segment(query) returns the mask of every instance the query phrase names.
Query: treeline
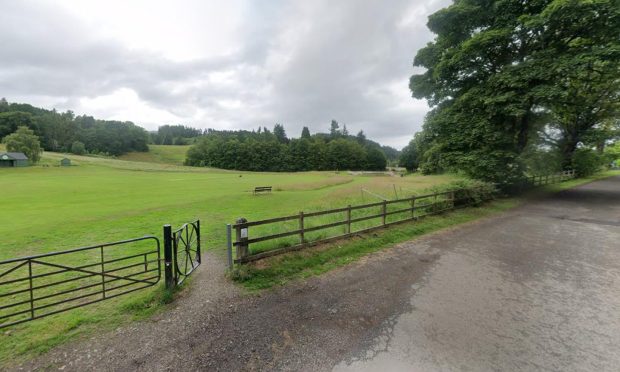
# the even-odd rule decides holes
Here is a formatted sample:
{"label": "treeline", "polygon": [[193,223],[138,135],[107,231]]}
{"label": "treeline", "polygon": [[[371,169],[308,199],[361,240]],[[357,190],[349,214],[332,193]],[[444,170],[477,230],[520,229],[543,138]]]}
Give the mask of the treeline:
{"label": "treeline", "polygon": [[203,135],[203,130],[182,125],[165,125],[158,127],[157,132],[149,132],[150,139],[150,143],[160,145],[187,145],[191,143],[193,138]]}
{"label": "treeline", "polygon": [[61,152],[72,152],[78,154],[89,153],[111,155],[119,155],[133,151],[148,152],[148,133],[142,128],[130,122],[99,120],[89,116],[76,116],[70,111],[62,113],[35,107],[29,104],[9,103],[3,97],[0,101],[0,140],[6,136],[17,131],[18,127],[23,126],[30,128],[38,136],[43,150]]}
{"label": "treeline", "polygon": [[194,166],[204,166],[228,169],[255,171],[298,171],[321,170],[371,170],[378,171],[385,170],[387,159],[380,146],[375,142],[367,140],[362,131],[356,136],[348,135],[346,128],[340,129],[334,120],[329,134],[319,133],[311,136],[308,127],[303,128],[301,138],[289,139],[282,125],[276,124],[272,132],[264,127],[254,131],[219,131],[210,129],[188,150],[186,164]]}
{"label": "treeline", "polygon": [[607,146],[620,138],[620,8],[615,0],[586,1],[544,0],[535,2],[497,1],[468,0],[455,0],[451,5],[431,15],[427,24],[436,37],[415,55],[414,65],[427,70],[410,78],[410,88],[415,98],[426,98],[432,108],[425,121],[422,132],[418,133],[403,152],[400,163],[412,169],[419,167],[422,172],[461,171],[474,178],[507,184],[520,181],[526,173],[552,172],[574,167],[581,176],[594,171],[611,158],[605,156]]}

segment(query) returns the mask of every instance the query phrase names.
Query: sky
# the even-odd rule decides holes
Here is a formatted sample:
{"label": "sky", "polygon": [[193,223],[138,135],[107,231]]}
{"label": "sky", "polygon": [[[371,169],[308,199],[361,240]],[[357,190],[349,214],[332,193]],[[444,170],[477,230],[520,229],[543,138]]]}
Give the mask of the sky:
{"label": "sky", "polygon": [[101,119],[131,121],[149,130],[165,124],[181,124],[199,128],[232,129],[250,129],[282,123],[290,137],[298,137],[304,125],[312,132],[327,132],[332,118],[345,125],[352,135],[361,130],[371,139],[399,148],[405,146],[416,131],[420,130],[428,107],[425,101],[413,99],[408,88],[409,76],[420,71],[411,65],[416,52],[434,37],[425,27],[428,15],[449,4],[449,0],[297,0],[238,0],[216,1],[194,0],[157,1],[151,0],[48,0],[0,0],[0,96],[11,102],[23,102],[50,109],[69,110]]}

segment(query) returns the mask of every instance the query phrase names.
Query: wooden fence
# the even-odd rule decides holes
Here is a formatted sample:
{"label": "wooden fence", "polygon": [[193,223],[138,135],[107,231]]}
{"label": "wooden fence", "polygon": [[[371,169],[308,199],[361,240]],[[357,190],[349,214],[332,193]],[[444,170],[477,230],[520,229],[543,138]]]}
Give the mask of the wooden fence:
{"label": "wooden fence", "polygon": [[[359,234],[455,209],[478,204],[493,197],[495,189],[487,185],[475,188],[451,190],[406,198],[345,207],[315,212],[299,212],[298,214],[255,221],[239,220],[233,225],[228,225],[228,260],[231,267],[235,263],[246,263],[324,243],[353,236]],[[559,174],[527,177],[526,181],[528,185],[534,187],[564,181],[575,177],[574,171],[567,171]],[[290,239],[280,246],[276,242],[266,250],[252,252],[251,246],[261,242],[282,240],[284,238]],[[262,226],[272,226],[267,228],[278,232],[249,237],[250,231]],[[315,238],[311,238],[307,235],[321,230],[331,230],[332,235]],[[333,222],[325,223],[316,217],[331,217],[337,220]],[[233,245],[236,249],[236,256],[233,260]],[[365,222],[365,226],[358,228],[360,224]],[[232,234],[233,229],[235,233],[234,240]]]}
{"label": "wooden fence", "polygon": [[575,170],[568,170],[560,173],[548,175],[544,175],[532,176],[525,178],[528,184],[534,187],[561,182],[565,181],[569,179],[575,178]]}

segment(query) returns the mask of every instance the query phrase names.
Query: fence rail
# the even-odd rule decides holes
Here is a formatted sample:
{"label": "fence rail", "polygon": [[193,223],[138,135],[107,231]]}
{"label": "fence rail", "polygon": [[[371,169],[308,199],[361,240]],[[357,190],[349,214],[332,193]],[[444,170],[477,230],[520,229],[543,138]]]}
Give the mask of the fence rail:
{"label": "fence rail", "polygon": [[[454,209],[469,206],[481,201],[472,195],[486,195],[487,199],[492,195],[481,192],[484,187],[466,189],[459,189],[394,200],[384,200],[380,202],[336,208],[327,210],[310,212],[299,212],[298,214],[255,221],[239,220],[234,225],[227,225],[228,253],[229,267],[235,263],[246,263],[259,260],[292,251],[348,237],[388,226],[418,219],[428,215],[437,214]],[[525,186],[535,187],[564,181],[575,177],[575,170],[570,170],[557,174],[538,176],[530,176],[525,179]],[[297,237],[296,242],[283,247],[252,253],[250,247],[254,244],[290,237]],[[344,230],[330,236],[313,240],[308,238],[308,233],[340,227]],[[250,238],[250,227],[255,228],[268,225],[276,225],[276,232]],[[341,218],[333,222],[311,226],[307,223],[314,217],[330,216],[329,215],[341,216]],[[363,221],[380,220],[378,223],[355,230],[353,225]],[[288,228],[277,225],[289,223],[297,221],[296,228]],[[236,256],[233,260],[233,247],[236,247]],[[390,206],[401,206],[390,211]],[[236,231],[233,242],[232,230]],[[354,213],[360,214],[354,217]],[[393,221],[387,221],[391,217]]]}
{"label": "fence rail", "polygon": [[[249,222],[238,222],[230,227],[235,230],[236,240],[230,243],[231,248],[236,247],[236,260],[229,259],[229,263],[246,263],[315,245],[347,237],[404,222],[418,219],[431,214],[437,214],[476,202],[472,195],[481,190],[475,189],[460,189],[447,191],[407,198],[363,204],[313,212],[300,212],[300,214]],[[266,235],[249,238],[249,228],[285,222],[294,220],[298,221],[298,228]],[[289,246],[251,254],[249,247],[253,244],[292,236],[297,236],[297,244]],[[307,239],[308,233],[334,228],[343,227],[343,232],[328,237],[314,240]],[[329,215],[343,215],[337,221],[310,226],[306,223],[313,217],[319,217]],[[377,223],[371,226],[355,229],[355,224],[376,219]],[[390,211],[388,206],[395,206],[399,207]],[[354,216],[354,212],[358,212],[359,216]],[[389,217],[393,217],[393,221],[389,221]]]}
{"label": "fence rail", "polygon": [[[6,327],[41,318],[116,297],[155,285],[159,282],[161,270],[159,240],[153,236],[143,237],[62,251],[0,261],[0,328]],[[124,246],[152,240],[151,244],[137,253],[123,255],[111,248],[117,246]],[[80,261],[79,266],[68,263]]]}
{"label": "fence rail", "polygon": [[540,175],[530,176],[526,178],[526,182],[530,185],[536,187],[565,181],[569,179],[575,178],[576,175],[575,170],[568,170],[560,173],[547,175]]}

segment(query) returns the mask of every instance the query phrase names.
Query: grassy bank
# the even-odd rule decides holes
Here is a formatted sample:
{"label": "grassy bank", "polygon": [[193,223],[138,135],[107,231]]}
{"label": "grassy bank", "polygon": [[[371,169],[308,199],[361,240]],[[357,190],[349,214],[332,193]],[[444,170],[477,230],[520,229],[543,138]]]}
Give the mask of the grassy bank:
{"label": "grassy bank", "polygon": [[549,185],[535,190],[524,196],[499,199],[488,203],[481,207],[469,208],[435,216],[430,216],[419,221],[407,223],[371,233],[361,235],[350,240],[345,240],[323,246],[319,248],[309,248],[303,251],[291,253],[265,260],[261,262],[240,267],[231,273],[232,279],[239,282],[245,287],[252,290],[269,288],[275,285],[282,285],[288,281],[320,274],[355,261],[368,254],[391,247],[395,244],[416,238],[423,235],[467,222],[490,216],[517,206],[529,199],[543,196],[616,175],[620,175],[620,171],[607,171],[585,178],[576,179],[557,184]]}

